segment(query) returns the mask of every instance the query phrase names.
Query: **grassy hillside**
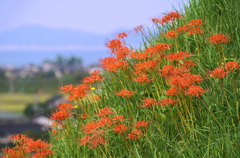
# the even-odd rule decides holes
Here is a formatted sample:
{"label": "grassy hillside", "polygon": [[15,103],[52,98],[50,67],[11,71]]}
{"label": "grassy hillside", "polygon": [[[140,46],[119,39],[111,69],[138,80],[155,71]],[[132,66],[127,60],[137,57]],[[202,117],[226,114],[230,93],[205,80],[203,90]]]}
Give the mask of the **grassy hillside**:
{"label": "grassy hillside", "polygon": [[[172,12],[165,15],[160,19],[155,17],[153,21],[154,29],[147,29],[142,26],[136,27],[135,32],[141,34],[143,39],[142,46],[132,50],[125,45],[124,40],[129,34],[119,33],[117,37],[106,44],[114,56],[101,59],[102,66],[108,73],[109,79],[96,71],[82,81],[86,84],[62,86],[62,90],[73,104],[65,103],[61,104],[56,112],[52,113],[52,117],[55,121],[51,134],[51,152],[47,153],[53,157],[111,157],[222,157],[240,157],[240,115],[239,100],[240,96],[239,49],[239,23],[240,15],[238,10],[240,3],[235,0],[226,1],[222,0],[191,0],[183,12]],[[93,98],[86,95],[89,91],[99,96]],[[33,152],[45,154],[41,150]]]}

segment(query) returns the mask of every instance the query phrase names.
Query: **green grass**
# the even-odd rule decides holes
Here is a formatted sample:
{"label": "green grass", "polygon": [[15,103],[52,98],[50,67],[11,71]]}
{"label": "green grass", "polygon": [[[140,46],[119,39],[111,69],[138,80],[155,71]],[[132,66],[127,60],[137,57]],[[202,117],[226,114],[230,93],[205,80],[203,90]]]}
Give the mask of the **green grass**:
{"label": "green grass", "polygon": [[[148,30],[148,33],[141,32],[143,39],[142,46],[136,49],[141,52],[160,43],[165,43],[172,44],[172,48],[162,52],[164,52],[166,56],[180,51],[188,51],[191,55],[189,58],[172,62],[167,58],[159,58],[159,51],[155,51],[153,56],[149,56],[144,60],[140,60],[128,57],[124,59],[129,65],[123,69],[119,69],[115,72],[109,71],[110,77],[102,81],[101,93],[96,94],[102,99],[96,101],[92,101],[87,96],[84,98],[86,90],[80,86],[69,90],[68,93],[72,93],[75,97],[80,96],[73,105],[77,105],[77,109],[67,111],[65,106],[61,107],[54,116],[57,121],[63,126],[63,128],[55,127],[57,132],[51,135],[51,149],[56,153],[51,157],[82,157],[86,158],[95,157],[168,157],[191,158],[202,157],[206,158],[215,157],[240,157],[240,114],[239,101],[240,95],[239,91],[240,87],[240,71],[236,69],[232,72],[228,72],[226,76],[222,79],[214,79],[210,74],[216,67],[226,65],[218,56],[223,51],[228,61],[235,61],[240,63],[240,47],[239,43],[240,13],[238,10],[240,7],[239,1],[233,0],[190,0],[188,5],[182,13],[183,18],[163,26],[159,24],[154,24],[154,28]],[[187,34],[179,35],[178,37],[170,39],[163,35],[179,26],[186,25],[193,19],[198,19],[203,20],[203,25],[199,27],[204,32],[200,35],[188,36]],[[153,62],[157,63],[152,69],[148,69],[146,73],[149,78],[151,78],[151,82],[145,85],[137,84],[134,80],[138,77],[135,66],[146,62],[153,61],[150,65],[154,65]],[[231,41],[221,47],[217,47],[209,42],[209,37],[216,34],[226,34]],[[188,72],[179,71],[184,60],[189,60],[195,62],[196,66],[192,68],[186,68]],[[154,98],[158,103],[152,107],[142,108],[143,100],[147,98]],[[175,73],[164,77],[162,71],[166,65],[172,65]],[[123,98],[115,94],[125,89],[127,89],[135,94],[130,97]],[[190,88],[198,86],[204,90],[200,96],[193,95],[197,90],[190,92]],[[177,95],[171,96],[166,96],[166,91],[173,87],[178,89]],[[162,105],[165,98],[178,99],[176,104]],[[145,121],[149,123],[149,126],[140,128],[136,126],[137,121]],[[190,82],[191,75],[200,75],[203,80],[199,81]],[[135,140],[129,137],[138,135],[132,132],[138,128],[143,134]],[[120,122],[115,122],[113,118],[117,115],[123,115],[125,119]],[[119,128],[116,128],[120,124],[124,124],[126,128],[121,134]],[[116,68],[115,62],[108,62],[108,68]],[[169,82],[174,78],[178,78],[173,83]],[[84,113],[87,117],[85,119],[81,118]],[[82,144],[79,140],[85,141],[86,145]],[[183,88],[186,83],[192,83]],[[68,112],[73,112],[73,116]],[[101,142],[101,144],[95,144]]]}
{"label": "green grass", "polygon": [[[24,109],[26,108],[27,104],[33,104],[35,101],[35,94],[18,94],[4,93],[0,93],[0,110],[4,110],[6,111],[19,113],[23,113]],[[38,102],[44,102],[51,97],[51,94],[40,94],[39,97]]]}

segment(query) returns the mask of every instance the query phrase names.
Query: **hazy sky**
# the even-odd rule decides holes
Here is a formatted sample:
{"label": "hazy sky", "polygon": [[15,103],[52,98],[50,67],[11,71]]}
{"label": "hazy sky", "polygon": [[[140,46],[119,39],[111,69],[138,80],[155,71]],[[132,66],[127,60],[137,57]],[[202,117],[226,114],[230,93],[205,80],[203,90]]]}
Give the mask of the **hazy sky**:
{"label": "hazy sky", "polygon": [[151,18],[159,16],[163,13],[169,12],[174,10],[172,6],[178,9],[180,5],[188,0],[0,0],[0,32],[13,29],[22,26],[35,25],[53,28],[62,28],[78,30],[93,33],[104,34],[112,32],[120,28],[132,28],[139,25],[149,25],[151,22]]}

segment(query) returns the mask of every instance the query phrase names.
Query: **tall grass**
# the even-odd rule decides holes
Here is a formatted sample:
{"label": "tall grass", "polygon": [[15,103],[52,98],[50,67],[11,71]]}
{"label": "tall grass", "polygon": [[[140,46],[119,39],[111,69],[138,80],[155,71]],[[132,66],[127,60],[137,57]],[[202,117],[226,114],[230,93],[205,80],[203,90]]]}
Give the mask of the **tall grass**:
{"label": "tall grass", "polygon": [[[239,106],[240,89],[239,78],[239,31],[238,33],[240,15],[238,9],[240,5],[237,1],[233,0],[226,1],[222,0],[203,0],[199,1],[191,0],[179,18],[175,11],[168,23],[161,24],[163,19],[154,19],[154,30],[144,30],[141,26],[134,30],[142,35],[144,48],[138,48],[134,51],[130,51],[124,44],[124,38],[127,34],[122,33],[115,39],[110,41],[107,45],[112,52],[113,56],[101,60],[102,66],[108,73],[107,78],[96,71],[83,80],[84,84],[76,85],[65,85],[61,90],[66,93],[73,104],[64,103],[60,105],[58,110],[54,112],[52,118],[56,120],[51,137],[51,149],[53,153],[52,157],[163,157],[240,157]],[[183,24],[193,29],[200,28],[201,33],[194,32],[190,35],[190,30],[179,33],[175,31]],[[226,39],[224,43],[214,44],[214,35],[220,34],[222,40]],[[91,98],[86,96],[88,92],[92,93]],[[190,24],[195,21],[199,24]],[[227,66],[234,63],[231,68]]]}

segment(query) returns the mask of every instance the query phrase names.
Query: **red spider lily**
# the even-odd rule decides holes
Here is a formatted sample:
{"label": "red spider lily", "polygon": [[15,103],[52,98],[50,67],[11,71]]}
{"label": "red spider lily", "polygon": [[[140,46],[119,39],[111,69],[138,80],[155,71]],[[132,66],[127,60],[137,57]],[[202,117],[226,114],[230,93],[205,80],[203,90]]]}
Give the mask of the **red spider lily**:
{"label": "red spider lily", "polygon": [[177,36],[177,32],[175,31],[169,31],[166,35],[165,33],[165,37],[172,38],[172,37],[176,37]]}
{"label": "red spider lily", "polygon": [[102,66],[103,69],[105,69],[110,72],[111,71],[116,72],[119,68],[123,68],[127,66],[128,65],[126,61],[119,61],[114,57],[107,57],[105,58],[100,60],[100,62]]}
{"label": "red spider lily", "polygon": [[128,36],[124,31],[123,33],[119,33],[117,37],[121,39]]}
{"label": "red spider lily", "polygon": [[100,74],[100,70],[95,70],[92,72],[88,74],[92,75],[96,76],[94,75],[99,75]]}
{"label": "red spider lily", "polygon": [[100,83],[102,81],[102,77],[98,75],[94,75],[96,76],[89,76],[91,77],[88,76],[84,78],[82,82],[85,83],[91,84],[97,81]]}
{"label": "red spider lily", "polygon": [[157,65],[157,60],[151,60],[143,62],[142,62],[135,65],[136,73],[136,74],[145,73],[146,75],[148,69],[149,70],[153,70]]}
{"label": "red spider lily", "polygon": [[113,116],[115,117],[111,120],[115,123],[118,121],[122,122],[127,120],[129,119],[124,119],[124,116],[122,115],[115,115],[117,116]]}
{"label": "red spider lily", "polygon": [[203,25],[202,20],[196,19],[194,19],[192,20],[191,21],[189,24],[189,27],[198,26],[199,26]]}
{"label": "red spider lily", "polygon": [[158,104],[158,102],[152,98],[145,98],[147,99],[143,100],[144,104],[140,107],[146,107],[144,108],[150,107],[150,109],[153,105],[154,106]]}
{"label": "red spider lily", "polygon": [[177,99],[165,98],[167,99],[163,99],[161,102],[161,104],[162,106],[167,105],[167,106],[172,105],[173,106],[179,103],[179,100]]}
{"label": "red spider lily", "polygon": [[188,60],[184,61],[183,66],[184,67],[188,69],[189,69],[193,66],[197,66],[196,65],[193,61],[186,61]]}
{"label": "red spider lily", "polygon": [[109,127],[108,126],[112,125],[113,122],[112,121],[110,118],[102,118],[101,120],[97,122],[97,123],[99,127],[105,126]]}
{"label": "red spider lily", "polygon": [[146,52],[150,54],[153,54],[159,52],[157,53],[163,52],[171,48],[171,45],[169,45],[166,43],[159,43],[155,46],[153,46],[146,49]]}
{"label": "red spider lily", "polygon": [[87,134],[91,134],[96,131],[97,131],[99,127],[97,123],[93,122],[90,122],[88,123],[82,128],[85,129],[85,133]]}
{"label": "red spider lily", "polygon": [[202,77],[199,75],[194,75],[191,73],[185,73],[187,74],[183,74],[176,76],[170,76],[169,78],[169,82],[170,86],[172,86],[182,91],[184,91],[189,87],[194,84],[202,81]]}
{"label": "red spider lily", "polygon": [[82,120],[85,120],[87,116],[85,115],[87,114],[82,114]]}
{"label": "red spider lily", "polygon": [[172,73],[173,69],[174,71],[174,66],[172,65],[164,65],[163,69],[161,71],[160,69],[162,77],[169,77]]}
{"label": "red spider lily", "polygon": [[86,96],[87,95],[87,91],[89,88],[89,86],[85,84],[79,84],[78,87],[73,88],[68,97],[68,100],[75,100],[80,99]]}
{"label": "red spider lily", "polygon": [[71,91],[72,91],[73,87],[74,88],[72,84],[68,85],[66,85],[60,88],[58,88],[64,92],[62,93],[67,93]]}
{"label": "red spider lily", "polygon": [[14,158],[23,157],[24,155],[24,154],[21,149],[20,151],[19,148],[13,147],[7,147],[2,149],[1,148],[1,152],[7,157],[3,157],[4,158],[8,158],[9,157],[10,158]]}
{"label": "red spider lily", "polygon": [[152,18],[152,22],[156,23],[160,23],[160,20],[157,18]]}
{"label": "red spider lily", "polygon": [[148,51],[147,53],[146,51],[141,53],[133,52],[131,53],[130,57],[135,59],[139,60],[143,59],[146,60],[148,60],[146,59],[150,57],[148,53]]}
{"label": "red spider lily", "polygon": [[140,31],[143,30],[144,30],[143,25],[142,25],[135,27],[134,30],[136,34]]}
{"label": "red spider lily", "polygon": [[171,88],[167,90],[169,91],[166,92],[167,97],[168,96],[171,95],[169,96],[174,96],[179,94],[178,90],[175,88]]}
{"label": "red spider lily", "polygon": [[202,34],[202,33],[201,29],[197,27],[198,28],[193,28],[189,30],[188,35],[191,36],[193,34]]}
{"label": "red spider lily", "polygon": [[25,157],[34,157],[43,158],[49,156],[53,154],[51,150],[49,149],[50,145],[40,139],[35,141],[33,139],[29,138],[24,135],[18,135],[20,134],[13,136],[12,135],[11,140],[14,140],[18,142],[15,147],[7,148],[1,150],[4,154],[5,156],[10,158]]}
{"label": "red spider lily", "polygon": [[139,76],[134,80],[139,84],[145,85],[145,84],[150,82],[151,81],[146,74],[139,74]]}
{"label": "red spider lily", "polygon": [[69,110],[71,113],[73,108],[71,104],[67,103],[61,103],[58,108],[60,111],[67,110]]}
{"label": "red spider lily", "polygon": [[135,93],[130,91],[126,89],[125,90],[121,90],[118,94],[117,92],[116,95],[121,96],[123,98],[128,97],[129,98]]}
{"label": "red spider lily", "polygon": [[235,62],[227,62],[225,66],[225,68],[228,72],[230,68],[231,70],[229,71],[233,71],[233,70],[235,67],[238,71],[239,67],[239,63],[238,65],[237,61],[233,61]]}
{"label": "red spider lily", "polygon": [[189,28],[185,25],[181,26],[179,26],[177,30],[178,34],[183,34],[185,32],[189,31]]}
{"label": "red spider lily", "polygon": [[122,133],[127,131],[127,126],[126,128],[125,124],[118,124],[118,126],[117,124],[113,130],[115,132],[117,132]]}
{"label": "red spider lily", "polygon": [[187,92],[188,95],[192,96],[197,95],[195,96],[199,97],[199,95],[201,95],[207,91],[205,91],[201,88],[203,87],[193,85],[190,87],[189,88]]}
{"label": "red spider lily", "polygon": [[130,55],[130,51],[128,47],[124,46],[123,46],[121,47],[114,53],[116,56],[117,60],[122,60],[120,59],[124,60],[126,60],[124,59]]}
{"label": "red spider lily", "polygon": [[165,23],[169,24],[168,23],[168,22],[173,21],[177,19],[181,18],[178,12],[171,12],[169,13],[163,17],[160,21],[161,24],[163,25]]}
{"label": "red spider lily", "polygon": [[190,56],[190,54],[186,51],[187,52],[183,52],[175,53],[171,54],[166,57],[169,61],[173,61],[176,60],[174,61],[183,60],[185,58],[191,57]]}
{"label": "red spider lily", "polygon": [[21,134],[17,134],[15,135],[11,135],[10,139],[8,140],[11,141],[13,140],[15,143],[18,141],[24,140],[28,137],[25,135]]}
{"label": "red spider lily", "polygon": [[104,44],[110,49],[113,51],[118,50],[122,45],[122,43],[120,39],[114,39],[110,40],[108,43]]}
{"label": "red spider lily", "polygon": [[215,46],[220,46],[224,43],[228,43],[229,42],[226,35],[222,34],[215,34],[217,35],[212,35],[209,40],[210,40],[210,43],[217,45]]}
{"label": "red spider lily", "polygon": [[132,132],[127,136],[129,136],[128,139],[135,140],[141,138],[143,136],[143,132],[141,130],[136,129],[132,130]]}
{"label": "red spider lily", "polygon": [[210,72],[210,77],[213,77],[214,79],[217,78],[222,78],[223,79],[226,75],[227,77],[227,74],[224,69],[223,67],[218,67],[213,70],[215,71]]}
{"label": "red spider lily", "polygon": [[88,142],[90,145],[91,140],[90,142],[90,136],[88,135],[86,136],[85,136],[81,139],[79,139],[81,143],[81,145],[87,146],[86,145]]}
{"label": "red spider lily", "polygon": [[96,147],[100,145],[104,145],[107,141],[102,137],[99,135],[95,135],[97,136],[92,136],[91,139],[91,146],[92,148]]}
{"label": "red spider lily", "polygon": [[110,107],[105,107],[102,109],[100,109],[100,113],[97,115],[103,117],[107,117],[111,114],[113,114],[113,112]]}
{"label": "red spider lily", "polygon": [[144,121],[145,120],[141,121],[137,121],[136,125],[135,125],[137,129],[141,127],[145,127],[147,130],[147,128],[149,125],[149,123]]}
{"label": "red spider lily", "polygon": [[187,69],[184,67],[176,67],[176,69],[175,67],[171,73],[172,76],[182,75],[188,73],[189,73],[189,69]]}
{"label": "red spider lily", "polygon": [[71,116],[72,114],[66,110],[61,110],[63,111],[57,111],[52,113],[50,118],[57,121],[62,121]]}

